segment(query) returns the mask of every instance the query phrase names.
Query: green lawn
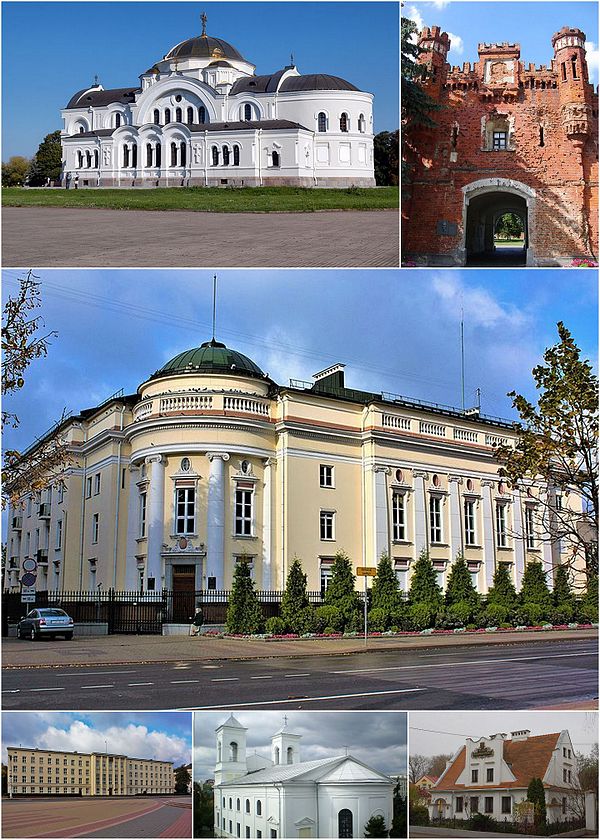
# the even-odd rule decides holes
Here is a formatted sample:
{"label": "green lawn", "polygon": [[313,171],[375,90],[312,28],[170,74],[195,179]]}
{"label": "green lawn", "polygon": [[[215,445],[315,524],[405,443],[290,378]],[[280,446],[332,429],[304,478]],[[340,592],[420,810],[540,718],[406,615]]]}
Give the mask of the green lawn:
{"label": "green lawn", "polygon": [[237,188],[194,188],[120,189],[44,189],[6,188],[2,190],[2,202],[4,206],[93,207],[98,208],[148,210],[187,210],[221,212],[314,212],[320,210],[365,210],[397,208],[399,204],[399,192],[397,187],[334,189],[310,189],[286,187]]}

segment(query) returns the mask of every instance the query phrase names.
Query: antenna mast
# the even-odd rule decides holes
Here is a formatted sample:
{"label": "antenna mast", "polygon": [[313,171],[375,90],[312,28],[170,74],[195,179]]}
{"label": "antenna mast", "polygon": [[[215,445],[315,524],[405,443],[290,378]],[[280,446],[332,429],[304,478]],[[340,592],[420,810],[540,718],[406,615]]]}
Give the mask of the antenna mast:
{"label": "antenna mast", "polygon": [[213,343],[216,339],[216,306],[217,284],[217,275],[215,274],[213,278],[213,307],[212,330],[212,337]]}
{"label": "antenna mast", "polygon": [[462,410],[465,411],[465,363],[464,340],[464,311],[462,305],[461,307],[460,339],[461,343],[461,388]]}

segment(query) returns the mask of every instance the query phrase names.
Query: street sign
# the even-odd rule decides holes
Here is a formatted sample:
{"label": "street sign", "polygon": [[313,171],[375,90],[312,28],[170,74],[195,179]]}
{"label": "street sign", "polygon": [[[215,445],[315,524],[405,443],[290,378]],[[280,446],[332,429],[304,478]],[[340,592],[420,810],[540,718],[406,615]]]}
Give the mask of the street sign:
{"label": "street sign", "polygon": [[36,590],[35,585],[31,586],[22,586],[21,593],[21,603],[35,603],[36,597]]}
{"label": "street sign", "polygon": [[35,587],[37,576],[31,572],[26,572],[21,578],[21,583],[23,587]]}
{"label": "street sign", "polygon": [[32,558],[25,558],[22,563],[22,567],[25,572],[35,572],[37,569],[37,561]]}
{"label": "street sign", "polygon": [[375,576],[377,572],[377,567],[357,567],[357,576]]}

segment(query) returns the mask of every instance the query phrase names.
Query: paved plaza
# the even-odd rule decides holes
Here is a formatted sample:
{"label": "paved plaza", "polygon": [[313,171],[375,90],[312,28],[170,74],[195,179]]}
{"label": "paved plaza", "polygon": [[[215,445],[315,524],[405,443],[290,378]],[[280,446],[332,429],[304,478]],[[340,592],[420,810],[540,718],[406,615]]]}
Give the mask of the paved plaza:
{"label": "paved plaza", "polygon": [[214,213],[179,211],[149,211],[39,207],[4,207],[3,212],[3,265],[18,267],[261,267],[394,267],[399,265],[399,210],[355,211],[328,211],[312,213]]}

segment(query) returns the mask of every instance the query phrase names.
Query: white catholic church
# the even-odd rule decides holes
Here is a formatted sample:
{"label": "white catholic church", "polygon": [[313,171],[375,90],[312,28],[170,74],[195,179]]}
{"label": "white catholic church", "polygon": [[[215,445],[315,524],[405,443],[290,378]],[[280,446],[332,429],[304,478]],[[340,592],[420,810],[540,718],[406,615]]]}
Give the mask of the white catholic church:
{"label": "white catholic church", "polygon": [[289,65],[269,75],[255,75],[255,66],[227,41],[207,35],[206,15],[202,14],[202,33],[181,42],[140,76],[139,86],[105,90],[100,83],[76,92],[62,111],[63,186],[87,187],[254,186],[291,185],[309,187],[374,186],[372,94],[364,92],[340,77],[324,74],[301,75],[292,58]]}
{"label": "white catholic church", "polygon": [[216,729],[217,757],[214,788],[215,836],[250,838],[363,838],[365,824],[373,815],[383,816],[387,829],[391,827],[393,812],[393,780],[348,754],[303,763],[300,754],[300,735],[294,734],[284,718],[284,725],[271,738],[271,759],[256,754],[246,755],[246,728],[231,716]]}

